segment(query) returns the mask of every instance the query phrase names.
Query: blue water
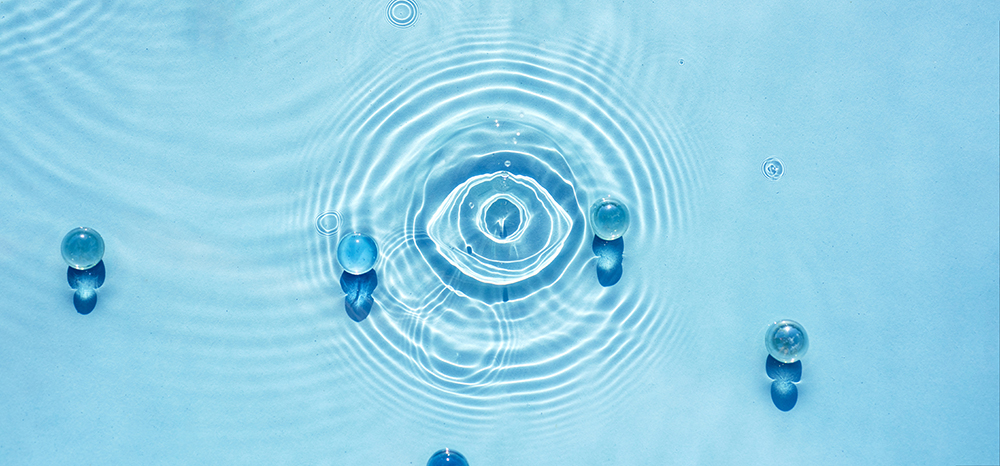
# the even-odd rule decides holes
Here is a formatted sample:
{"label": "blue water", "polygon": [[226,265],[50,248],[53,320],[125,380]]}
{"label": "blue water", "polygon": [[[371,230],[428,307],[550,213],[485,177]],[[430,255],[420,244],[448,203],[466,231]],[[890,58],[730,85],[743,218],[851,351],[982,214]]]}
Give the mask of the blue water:
{"label": "blue water", "polygon": [[[774,464],[999,464],[1000,460],[1000,19],[997,6],[907,2],[791,4],[393,1],[361,2],[0,2],[0,279],[0,464],[424,464],[440,449],[458,450],[471,465]],[[101,232],[105,248],[100,270],[68,271],[60,250],[63,235],[81,225]],[[769,324],[794,319],[809,333],[808,353],[794,364],[769,360],[763,337]],[[373,271],[346,275],[336,255],[339,239],[354,232],[372,236],[379,248]],[[621,238],[596,238],[589,207],[608,196],[628,207],[629,226]]]}

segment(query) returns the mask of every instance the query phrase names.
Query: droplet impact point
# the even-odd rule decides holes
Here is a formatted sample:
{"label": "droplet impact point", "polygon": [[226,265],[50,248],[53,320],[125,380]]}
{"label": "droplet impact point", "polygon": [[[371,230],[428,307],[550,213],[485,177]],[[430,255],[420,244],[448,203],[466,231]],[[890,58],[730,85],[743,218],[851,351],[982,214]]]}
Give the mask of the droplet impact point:
{"label": "droplet impact point", "polygon": [[378,248],[374,239],[369,236],[362,233],[355,232],[342,238],[338,245],[337,252],[337,257],[339,262],[345,271],[354,275],[360,275],[372,270],[378,257]]}
{"label": "droplet impact point", "polygon": [[809,345],[807,333],[802,325],[797,322],[790,320],[781,320],[770,325],[765,335],[765,345],[770,355],[775,359],[783,363],[793,363],[799,360],[806,354]]}
{"label": "droplet impact point", "polygon": [[85,270],[95,266],[102,260],[105,249],[104,241],[100,234],[95,230],[85,227],[79,227],[73,229],[64,236],[61,245],[61,252],[62,256],[68,265],[73,268],[79,270]]}
{"label": "droplet impact point", "polygon": [[441,450],[440,450],[433,454],[427,463],[427,466],[468,466],[469,464],[465,457],[457,451],[446,448]]}
{"label": "droplet impact point", "polygon": [[629,227],[630,219],[629,211],[625,205],[619,201],[609,197],[605,197],[594,203],[590,211],[590,216],[591,226],[596,236],[607,241],[611,241],[623,236]]}

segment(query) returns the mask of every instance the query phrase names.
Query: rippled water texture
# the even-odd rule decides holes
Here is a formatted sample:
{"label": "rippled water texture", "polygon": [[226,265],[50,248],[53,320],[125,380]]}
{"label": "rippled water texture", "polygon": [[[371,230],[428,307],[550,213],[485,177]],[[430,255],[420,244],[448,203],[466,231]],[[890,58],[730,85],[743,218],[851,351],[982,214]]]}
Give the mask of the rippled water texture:
{"label": "rippled water texture", "polygon": [[[612,393],[617,386],[609,380],[649,361],[649,352],[670,351],[673,330],[681,318],[655,276],[629,270],[629,255],[650,246],[665,247],[690,219],[691,151],[682,135],[659,110],[649,109],[618,83],[618,70],[604,60],[613,53],[586,41],[547,43],[544,48],[505,29],[474,28],[454,31],[445,42],[414,49],[349,92],[351,100],[321,124],[303,159],[311,192],[300,216],[312,218],[331,208],[341,213],[346,227],[369,232],[384,246],[376,311],[349,336],[354,340],[345,348],[375,377],[384,380],[403,398],[451,405],[452,414],[478,417],[484,401],[509,400],[564,406],[579,389],[581,376],[596,377],[586,390]],[[623,200],[632,212],[632,225],[625,237],[624,279],[612,288],[601,287],[587,216],[591,203],[606,195]],[[311,274],[331,275],[329,252],[309,258]],[[313,234],[314,249],[329,251],[329,239]],[[640,341],[658,341],[654,347],[640,347]]]}

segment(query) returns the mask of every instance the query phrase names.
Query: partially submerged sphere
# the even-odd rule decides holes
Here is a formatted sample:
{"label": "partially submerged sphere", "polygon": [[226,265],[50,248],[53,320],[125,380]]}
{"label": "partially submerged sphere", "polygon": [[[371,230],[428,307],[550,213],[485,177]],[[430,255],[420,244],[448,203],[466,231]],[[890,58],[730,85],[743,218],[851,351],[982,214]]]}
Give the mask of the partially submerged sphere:
{"label": "partially submerged sphere", "polygon": [[77,227],[66,234],[62,241],[61,248],[61,252],[62,256],[68,265],[73,268],[79,270],[85,270],[94,267],[102,260],[105,249],[104,241],[100,234],[95,230],[85,227]]}
{"label": "partially submerged sphere", "polygon": [[783,363],[793,363],[801,359],[807,351],[809,343],[807,334],[802,325],[792,320],[782,320],[771,324],[768,329],[765,335],[765,345],[770,355],[775,359]]}
{"label": "partially submerged sphere", "polygon": [[355,232],[342,238],[338,245],[337,256],[339,262],[346,272],[355,275],[360,275],[372,270],[378,257],[378,248],[374,239],[367,235]]}
{"label": "partially submerged sphere", "polygon": [[630,219],[629,212],[626,206],[618,200],[608,197],[599,200],[593,204],[590,210],[590,220],[591,226],[594,232],[598,237],[607,241],[612,241],[622,236],[628,230]]}
{"label": "partially submerged sphere", "polygon": [[468,466],[468,462],[462,454],[454,450],[445,448],[432,455],[427,464],[427,466]]}

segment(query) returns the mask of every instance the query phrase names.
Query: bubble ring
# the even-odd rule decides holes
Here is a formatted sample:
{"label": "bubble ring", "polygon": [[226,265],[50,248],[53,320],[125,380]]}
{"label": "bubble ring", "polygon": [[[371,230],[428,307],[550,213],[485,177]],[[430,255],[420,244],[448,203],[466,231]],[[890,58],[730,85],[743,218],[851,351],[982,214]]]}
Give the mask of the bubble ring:
{"label": "bubble ring", "polygon": [[762,164],[761,169],[764,176],[773,181],[776,181],[780,179],[783,173],[783,165],[781,161],[774,157],[772,157],[765,160]]}
{"label": "bubble ring", "polygon": [[[386,7],[386,18],[391,25],[401,28],[407,28],[411,26],[415,23],[417,16],[417,6],[415,2],[411,0],[391,0]],[[397,15],[397,10],[405,9],[407,14],[403,15]]]}
{"label": "bubble ring", "polygon": [[[342,222],[342,219],[340,215],[337,211],[328,211],[319,215],[316,220],[316,226],[319,233],[325,236],[332,236],[337,233]],[[327,221],[333,222],[328,227]]]}

